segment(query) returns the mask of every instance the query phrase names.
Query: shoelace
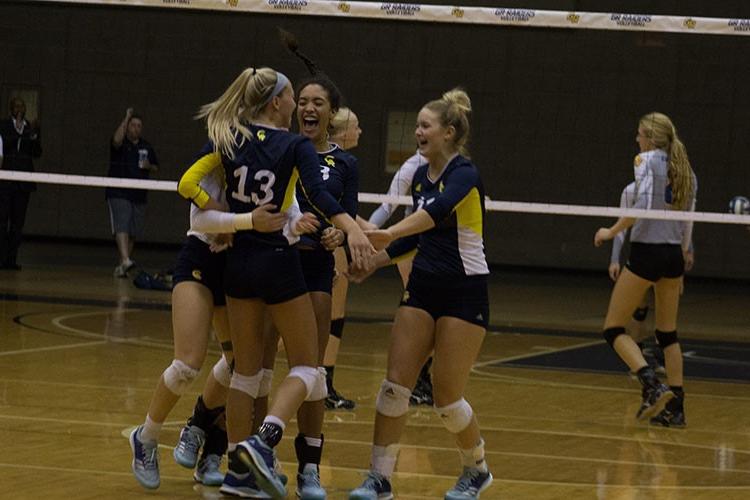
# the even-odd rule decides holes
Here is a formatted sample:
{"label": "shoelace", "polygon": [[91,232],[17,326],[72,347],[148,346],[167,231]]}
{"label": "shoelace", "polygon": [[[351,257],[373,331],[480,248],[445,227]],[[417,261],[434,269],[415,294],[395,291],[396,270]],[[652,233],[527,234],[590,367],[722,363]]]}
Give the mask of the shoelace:
{"label": "shoelace", "polygon": [[220,466],[221,462],[221,458],[217,455],[208,455],[204,460],[203,467],[201,467],[205,470],[218,470]]}
{"label": "shoelace", "polygon": [[475,484],[473,484],[476,479],[480,476],[480,471],[477,469],[468,469],[463,472],[456,485],[455,490],[461,492],[465,492],[469,491],[473,489],[475,490],[477,489]]}
{"label": "shoelace", "polygon": [[370,489],[380,492],[383,488],[383,477],[378,474],[369,473],[364,483],[363,482],[362,488],[366,489]]}
{"label": "shoelace", "polygon": [[321,487],[319,474],[312,472],[308,472],[303,474],[302,475],[303,479],[304,483],[303,482],[303,487],[312,487],[319,488]]}
{"label": "shoelace", "polygon": [[142,460],[143,468],[147,470],[150,469],[154,469],[158,467],[157,462],[157,446],[149,447],[142,444],[143,456]]}
{"label": "shoelace", "polygon": [[189,429],[183,433],[184,438],[180,440],[180,447],[184,450],[196,454],[199,450],[201,446],[201,438]]}

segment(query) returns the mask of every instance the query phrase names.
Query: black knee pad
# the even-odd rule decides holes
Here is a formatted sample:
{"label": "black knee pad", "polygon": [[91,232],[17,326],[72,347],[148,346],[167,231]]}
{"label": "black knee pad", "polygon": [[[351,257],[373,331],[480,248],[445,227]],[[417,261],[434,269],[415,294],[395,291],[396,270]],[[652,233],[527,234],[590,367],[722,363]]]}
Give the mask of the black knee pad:
{"label": "black knee pad", "polygon": [[604,338],[611,347],[613,347],[615,340],[618,336],[626,334],[626,329],[623,327],[610,327],[612,328],[605,329],[603,333]]}
{"label": "black knee pad", "polygon": [[646,318],[649,310],[648,306],[645,307],[636,309],[632,316],[633,319],[640,322],[645,321]]}
{"label": "black knee pad", "polygon": [[657,342],[662,350],[669,346],[678,342],[677,335],[677,331],[664,332],[657,329],[655,331],[655,335]]}
{"label": "black knee pad", "polygon": [[339,339],[343,338],[342,337],[345,320],[345,318],[339,318],[331,321],[330,334],[331,335]]}

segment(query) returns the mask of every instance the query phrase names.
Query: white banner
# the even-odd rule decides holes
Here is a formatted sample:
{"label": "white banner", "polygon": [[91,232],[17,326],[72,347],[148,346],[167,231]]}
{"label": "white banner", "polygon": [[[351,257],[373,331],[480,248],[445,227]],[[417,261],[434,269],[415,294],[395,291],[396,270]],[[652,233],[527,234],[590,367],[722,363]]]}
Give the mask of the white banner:
{"label": "white banner", "polygon": [[274,14],[348,17],[355,18],[508,26],[633,31],[670,32],[692,34],[736,35],[750,35],[750,19],[722,18],[713,18],[686,16],[558,11],[517,8],[449,6],[410,3],[313,0],[31,0],[41,2],[190,9]]}

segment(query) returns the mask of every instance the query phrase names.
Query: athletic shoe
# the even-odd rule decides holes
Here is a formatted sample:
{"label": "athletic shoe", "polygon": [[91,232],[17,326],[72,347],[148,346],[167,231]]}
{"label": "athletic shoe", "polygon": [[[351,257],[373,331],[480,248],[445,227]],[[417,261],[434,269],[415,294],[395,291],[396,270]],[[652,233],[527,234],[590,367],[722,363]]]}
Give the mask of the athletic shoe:
{"label": "athletic shoe", "polygon": [[686,427],[686,423],[684,411],[684,397],[675,397],[674,399],[670,400],[662,411],[650,419],[650,423],[653,425],[661,425],[665,427],[680,428]]}
{"label": "athletic shoe", "polygon": [[122,264],[117,266],[116,266],[113,273],[115,277],[120,278],[127,278],[127,273],[124,266]]}
{"label": "athletic shoe", "polygon": [[281,464],[275,456],[274,461],[274,471],[281,482],[285,487],[288,482],[288,477],[283,471]]}
{"label": "athletic shoe", "polygon": [[353,400],[347,399],[342,396],[333,388],[331,388],[325,400],[325,405],[326,409],[331,410],[341,409],[348,410],[353,410],[357,404]]}
{"label": "athletic shoe", "polygon": [[129,439],[133,454],[132,469],[135,478],[144,488],[151,489],[157,489],[160,484],[160,480],[158,458],[158,443],[155,441],[140,441],[140,433],[143,426],[139,426],[131,432]]}
{"label": "athletic shoe", "polygon": [[219,490],[223,494],[245,498],[270,499],[271,497],[258,489],[254,478],[251,472],[238,473],[229,469],[224,477],[223,482]]}
{"label": "athletic shoe", "polygon": [[674,394],[668,386],[657,381],[657,384],[650,386],[645,384],[642,390],[642,403],[636,415],[637,419],[645,419],[661,412],[669,401],[674,398]]}
{"label": "athletic shoe", "polygon": [[390,500],[394,498],[392,491],[391,485],[388,479],[382,475],[371,470],[362,485],[358,488],[351,491],[349,496],[349,500]]}
{"label": "athletic shoe", "polygon": [[223,484],[224,480],[224,475],[220,470],[221,456],[212,454],[209,454],[200,460],[194,474],[194,479],[199,482],[207,486],[219,486]]}
{"label": "athletic shoe", "polygon": [[205,441],[205,432],[200,428],[196,426],[186,426],[181,430],[178,442],[174,449],[173,454],[174,460],[181,466],[192,469],[196,466],[199,452]]}
{"label": "athletic shoe", "polygon": [[445,494],[444,500],[454,500],[477,499],[480,497],[480,493],[488,488],[492,484],[493,478],[491,472],[482,472],[475,467],[465,467],[455,486]]}
{"label": "athletic shoe", "polygon": [[321,487],[318,467],[313,464],[306,464],[302,474],[297,474],[297,486],[296,495],[302,500],[326,500],[326,491]]}
{"label": "athletic shoe", "polygon": [[261,490],[270,495],[272,498],[279,499],[285,498],[287,493],[284,485],[276,474],[274,466],[275,458],[274,450],[267,445],[259,436],[255,435],[248,439],[239,443],[236,450],[238,457],[250,470],[255,477],[257,483]]}
{"label": "athletic shoe", "polygon": [[410,405],[420,405],[433,406],[434,402],[433,403],[432,385],[429,377],[425,378],[420,377],[418,380],[416,385],[410,396]]}

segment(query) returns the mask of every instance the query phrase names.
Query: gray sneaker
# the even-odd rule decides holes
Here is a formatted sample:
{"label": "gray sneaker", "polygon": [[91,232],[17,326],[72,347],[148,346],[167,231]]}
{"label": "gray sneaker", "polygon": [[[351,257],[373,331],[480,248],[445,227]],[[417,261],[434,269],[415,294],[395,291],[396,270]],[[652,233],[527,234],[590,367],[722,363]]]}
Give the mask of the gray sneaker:
{"label": "gray sneaker", "polygon": [[297,486],[296,495],[302,500],[323,500],[327,499],[326,492],[321,486],[318,467],[313,464],[306,464],[302,474],[297,474]]}
{"label": "gray sneaker", "polygon": [[181,431],[178,442],[174,449],[173,454],[174,460],[181,466],[192,469],[196,466],[199,452],[205,441],[205,432],[197,426],[185,426]]}
{"label": "gray sneaker", "polygon": [[444,500],[455,500],[478,499],[481,492],[485,490],[491,485],[493,478],[490,472],[482,472],[478,469],[474,467],[470,468],[464,467],[463,472],[459,478],[455,486],[445,494]]}
{"label": "gray sneaker", "polygon": [[394,498],[390,482],[387,478],[376,472],[370,471],[363,484],[359,487],[351,491],[349,496],[349,500],[390,500]]}
{"label": "gray sneaker", "polygon": [[194,479],[199,482],[207,486],[221,486],[224,481],[224,474],[220,470],[221,459],[220,455],[210,454],[200,460],[194,474]]}
{"label": "gray sneaker", "polygon": [[160,484],[160,480],[158,460],[158,443],[155,441],[140,441],[140,432],[143,426],[139,426],[131,432],[129,439],[133,454],[132,469],[135,478],[144,488],[151,489],[157,489]]}

